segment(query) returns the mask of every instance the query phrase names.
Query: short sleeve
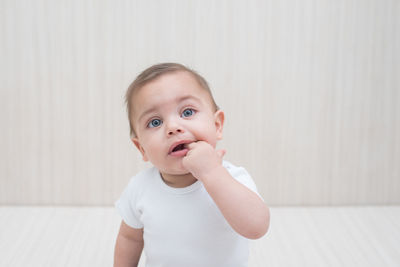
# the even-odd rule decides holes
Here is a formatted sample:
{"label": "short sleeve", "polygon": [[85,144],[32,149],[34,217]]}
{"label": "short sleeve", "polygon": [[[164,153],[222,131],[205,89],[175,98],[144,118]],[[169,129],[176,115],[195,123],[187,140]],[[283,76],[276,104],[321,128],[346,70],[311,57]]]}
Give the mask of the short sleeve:
{"label": "short sleeve", "polygon": [[115,202],[115,206],[118,212],[126,224],[133,228],[139,229],[143,228],[143,224],[140,220],[140,212],[137,208],[137,199],[138,191],[135,187],[135,177],[133,177],[128,185],[123,192],[119,199]]}
{"label": "short sleeve", "polygon": [[262,200],[263,199],[259,193],[257,189],[256,185],[250,175],[245,168],[241,167],[234,166],[234,165],[224,160],[223,165],[228,171],[232,176],[234,178],[239,182],[244,185],[259,196]]}

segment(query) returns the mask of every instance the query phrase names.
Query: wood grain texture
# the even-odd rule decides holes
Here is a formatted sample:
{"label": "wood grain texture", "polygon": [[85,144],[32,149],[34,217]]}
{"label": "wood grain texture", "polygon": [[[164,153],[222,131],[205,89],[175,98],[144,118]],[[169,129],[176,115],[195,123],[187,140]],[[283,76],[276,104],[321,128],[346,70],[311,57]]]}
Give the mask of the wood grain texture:
{"label": "wood grain texture", "polygon": [[267,203],[276,205],[400,204],[400,3],[394,0],[286,1],[210,1],[127,1],[95,1],[61,0],[53,1],[1,0],[0,5],[0,125],[0,204],[110,204],[115,201],[131,176],[148,165],[144,164],[129,139],[129,132],[123,99],[125,89],[140,71],[154,63],[169,61],[180,62],[196,69],[209,81],[218,104],[226,113],[227,118],[223,140],[219,145],[227,150],[227,159],[248,169]]}
{"label": "wood grain texture", "polygon": [[[249,267],[281,266],[294,267],[322,266],[339,267],[363,266],[368,267],[382,266],[387,267],[396,267],[400,265],[400,255],[397,250],[400,239],[400,206],[367,207],[303,207],[289,208],[277,207],[271,209],[271,226],[268,233],[261,239],[250,242],[250,252]],[[15,267],[30,266],[50,267],[55,266],[99,266],[112,266],[114,245],[120,222],[120,217],[112,207],[23,207],[1,206],[0,211],[0,266],[11,266]],[[142,256],[139,267],[145,267],[146,257]]]}

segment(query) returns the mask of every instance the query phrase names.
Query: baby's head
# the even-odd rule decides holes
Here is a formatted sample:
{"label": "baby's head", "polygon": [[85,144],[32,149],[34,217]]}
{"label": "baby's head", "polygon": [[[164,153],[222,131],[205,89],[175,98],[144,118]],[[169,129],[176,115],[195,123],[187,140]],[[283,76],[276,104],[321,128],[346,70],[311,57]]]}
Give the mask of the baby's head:
{"label": "baby's head", "polygon": [[224,112],[217,107],[206,80],[194,71],[182,65],[174,63],[165,63],[152,66],[141,73],[129,87],[126,94],[126,102],[130,125],[131,139],[143,156],[143,160],[152,162],[162,173],[175,174],[185,174],[181,161],[187,152],[187,145],[192,142],[203,141],[215,147],[218,140],[222,139],[222,132],[224,120]]}
{"label": "baby's head", "polygon": [[200,75],[195,71],[183,65],[176,63],[160,63],[152,66],[141,72],[131,84],[128,88],[125,96],[125,100],[130,127],[130,132],[131,138],[136,137],[133,114],[135,94],[143,87],[147,84],[159,78],[164,75],[169,74],[176,72],[185,72],[191,75],[197,82],[201,88],[205,90],[209,96],[211,102],[210,103],[216,112],[219,108],[215,102],[210,89],[206,80]]}

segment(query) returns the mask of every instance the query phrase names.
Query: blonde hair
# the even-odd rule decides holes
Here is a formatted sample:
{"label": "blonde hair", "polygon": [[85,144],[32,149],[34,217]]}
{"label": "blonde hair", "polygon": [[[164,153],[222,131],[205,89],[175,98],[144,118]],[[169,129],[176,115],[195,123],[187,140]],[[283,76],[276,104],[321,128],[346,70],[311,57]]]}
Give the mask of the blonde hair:
{"label": "blonde hair", "polygon": [[134,81],[129,86],[125,95],[125,100],[127,111],[130,127],[130,134],[132,138],[136,136],[133,125],[132,107],[133,97],[134,93],[148,83],[167,73],[175,72],[180,71],[184,71],[190,73],[195,79],[203,89],[207,91],[211,99],[212,105],[215,109],[216,112],[219,108],[215,102],[210,89],[206,80],[200,75],[195,71],[183,65],[176,63],[163,63],[159,64],[156,64],[146,69],[138,75]]}

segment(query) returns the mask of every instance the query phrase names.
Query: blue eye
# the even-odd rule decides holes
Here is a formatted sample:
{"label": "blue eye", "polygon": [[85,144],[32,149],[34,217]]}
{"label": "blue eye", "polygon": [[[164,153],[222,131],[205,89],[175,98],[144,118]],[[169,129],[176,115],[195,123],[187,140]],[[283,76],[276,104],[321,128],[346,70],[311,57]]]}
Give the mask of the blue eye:
{"label": "blue eye", "polygon": [[163,122],[159,119],[154,119],[150,121],[147,126],[148,128],[152,128],[159,127],[162,123]]}
{"label": "blue eye", "polygon": [[181,116],[185,118],[188,117],[192,116],[196,113],[195,112],[193,109],[187,108],[189,109],[185,109],[182,113]]}

